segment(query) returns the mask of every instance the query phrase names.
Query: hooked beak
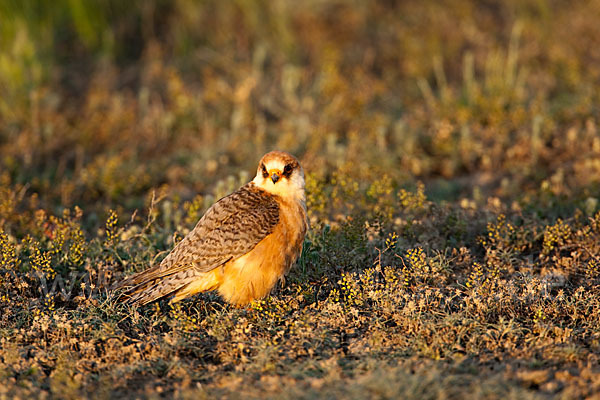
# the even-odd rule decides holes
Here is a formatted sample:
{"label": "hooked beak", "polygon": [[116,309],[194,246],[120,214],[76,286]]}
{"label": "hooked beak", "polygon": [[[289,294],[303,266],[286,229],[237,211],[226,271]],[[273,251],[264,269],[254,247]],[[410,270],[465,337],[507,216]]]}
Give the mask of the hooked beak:
{"label": "hooked beak", "polygon": [[279,181],[281,177],[281,173],[280,171],[276,169],[271,169],[273,170],[269,170],[269,173],[270,177],[274,184]]}

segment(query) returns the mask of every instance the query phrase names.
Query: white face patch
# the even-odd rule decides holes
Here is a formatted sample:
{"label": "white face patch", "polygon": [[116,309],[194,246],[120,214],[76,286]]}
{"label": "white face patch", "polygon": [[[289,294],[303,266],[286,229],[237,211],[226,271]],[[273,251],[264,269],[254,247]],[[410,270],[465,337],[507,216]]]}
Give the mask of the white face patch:
{"label": "white face patch", "polygon": [[282,172],[284,171],[285,165],[282,160],[271,160],[264,164],[268,172],[269,171],[273,169],[276,169]]}
{"label": "white face patch", "polygon": [[279,170],[282,174],[279,181],[274,184],[270,176],[264,177],[261,166],[260,165],[256,176],[253,181],[255,185],[271,193],[284,197],[291,197],[297,200],[305,200],[304,190],[305,184],[303,171],[301,167],[297,167],[292,171],[291,175],[287,177],[283,175],[286,163],[280,159],[270,159],[265,164],[266,171]]}

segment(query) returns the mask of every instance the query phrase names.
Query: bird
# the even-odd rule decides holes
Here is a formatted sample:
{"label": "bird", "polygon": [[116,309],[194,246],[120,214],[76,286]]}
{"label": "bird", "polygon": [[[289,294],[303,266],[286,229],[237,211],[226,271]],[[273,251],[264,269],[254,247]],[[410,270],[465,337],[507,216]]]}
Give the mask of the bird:
{"label": "bird", "polygon": [[212,205],[191,230],[160,263],[130,277],[118,284],[122,301],[139,306],[171,296],[170,303],[175,303],[198,293],[216,290],[223,299],[236,306],[243,306],[267,296],[278,281],[282,280],[300,255],[308,228],[304,172],[297,158],[285,151],[271,151],[261,158],[254,179]]}

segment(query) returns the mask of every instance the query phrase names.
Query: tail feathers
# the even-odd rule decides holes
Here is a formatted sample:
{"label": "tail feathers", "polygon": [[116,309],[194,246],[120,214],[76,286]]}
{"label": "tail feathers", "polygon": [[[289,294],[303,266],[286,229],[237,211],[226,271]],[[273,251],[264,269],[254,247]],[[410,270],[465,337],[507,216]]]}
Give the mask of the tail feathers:
{"label": "tail feathers", "polygon": [[118,285],[116,289],[121,290],[121,300],[129,304],[140,305],[144,305],[159,299],[173,295],[176,295],[171,301],[176,302],[201,291],[211,290],[215,288],[216,282],[212,278],[212,274],[200,273],[191,269],[178,272],[158,278],[154,278],[155,268],[151,268],[127,279]]}

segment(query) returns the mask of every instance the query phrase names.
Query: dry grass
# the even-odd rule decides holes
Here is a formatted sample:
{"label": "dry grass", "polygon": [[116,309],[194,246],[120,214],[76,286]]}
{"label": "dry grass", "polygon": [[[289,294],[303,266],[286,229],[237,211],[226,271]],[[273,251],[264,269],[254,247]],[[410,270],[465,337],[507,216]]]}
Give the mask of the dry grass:
{"label": "dry grass", "polygon": [[[119,7],[120,2],[88,3],[80,8],[65,0],[48,9],[26,1],[0,7],[0,300],[0,398],[54,397],[301,398],[586,398],[600,394],[600,139],[598,128],[600,93],[600,2],[507,1],[497,5],[461,0],[449,7],[430,2],[275,1],[271,2],[148,2]],[[234,309],[209,293],[172,307],[163,302],[137,309],[118,304],[108,285],[157,261],[188,231],[211,203],[248,180],[261,154],[276,147],[298,154],[306,168],[310,230],[300,262],[271,297],[244,309]]]}

